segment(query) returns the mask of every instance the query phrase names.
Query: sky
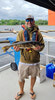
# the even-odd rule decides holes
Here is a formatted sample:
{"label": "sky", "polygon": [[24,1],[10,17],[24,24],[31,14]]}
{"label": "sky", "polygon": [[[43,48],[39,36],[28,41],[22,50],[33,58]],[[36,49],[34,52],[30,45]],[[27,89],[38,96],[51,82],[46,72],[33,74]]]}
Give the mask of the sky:
{"label": "sky", "polygon": [[0,20],[3,19],[12,19],[25,20],[26,16],[31,14],[32,15],[34,16],[35,20],[43,19],[44,20],[48,20],[48,10],[47,9],[36,5],[28,2],[24,0],[0,0]]}

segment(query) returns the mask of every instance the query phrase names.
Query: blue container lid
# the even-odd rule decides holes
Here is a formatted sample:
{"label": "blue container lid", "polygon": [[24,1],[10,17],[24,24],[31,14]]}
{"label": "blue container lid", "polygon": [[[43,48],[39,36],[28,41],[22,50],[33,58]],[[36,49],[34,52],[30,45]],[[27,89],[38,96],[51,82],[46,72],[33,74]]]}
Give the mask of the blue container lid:
{"label": "blue container lid", "polygon": [[46,67],[53,66],[54,66],[53,63],[50,63],[46,65]]}

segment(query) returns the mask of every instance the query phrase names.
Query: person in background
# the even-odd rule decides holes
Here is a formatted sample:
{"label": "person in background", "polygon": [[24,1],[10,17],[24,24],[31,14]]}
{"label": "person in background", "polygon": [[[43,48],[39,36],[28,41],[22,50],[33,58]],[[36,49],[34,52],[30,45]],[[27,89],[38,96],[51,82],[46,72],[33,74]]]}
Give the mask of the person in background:
{"label": "person in background", "polygon": [[44,47],[44,43],[43,37],[39,30],[38,26],[36,24],[35,26],[35,21],[33,16],[32,15],[28,15],[25,20],[25,25],[22,25],[22,28],[24,28],[20,30],[17,36],[17,41],[39,41],[42,45],[43,43],[43,45],[39,46],[36,47],[31,49],[32,48],[26,49],[19,50],[21,49],[17,46],[14,46],[14,48],[17,52],[18,51],[20,50],[21,54],[19,65],[18,70],[19,79],[19,83],[20,91],[16,94],[15,99],[16,100],[17,100],[22,97],[22,96],[24,93],[24,89],[25,79],[27,78],[28,80],[29,74],[31,76],[31,80],[30,89],[29,94],[30,92],[30,96],[33,100],[36,96],[36,95],[33,88],[34,88],[35,83],[36,81],[36,77],[39,76],[40,76],[40,53],[39,52],[43,50]]}

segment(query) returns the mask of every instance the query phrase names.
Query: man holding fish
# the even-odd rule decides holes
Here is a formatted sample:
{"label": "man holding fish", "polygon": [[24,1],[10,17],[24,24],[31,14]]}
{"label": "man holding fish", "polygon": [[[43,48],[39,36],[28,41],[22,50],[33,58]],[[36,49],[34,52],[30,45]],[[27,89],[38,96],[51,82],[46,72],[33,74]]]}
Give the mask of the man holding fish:
{"label": "man holding fish", "polygon": [[35,26],[35,21],[33,16],[32,15],[28,15],[25,20],[25,25],[22,25],[22,27],[23,29],[19,31],[18,35],[17,36],[17,41],[39,41],[39,43],[43,44],[43,45],[40,45],[39,47],[39,45],[35,47],[35,46],[32,48],[25,49],[25,48],[20,50],[20,48],[17,46],[13,46],[16,51],[19,51],[19,49],[21,53],[21,56],[18,69],[19,81],[20,91],[16,94],[15,99],[17,100],[22,97],[22,96],[24,93],[24,89],[25,79],[27,78],[28,79],[30,74],[31,78],[30,89],[30,92],[29,90],[30,96],[33,100],[36,96],[36,95],[33,89],[36,81],[36,77],[39,76],[40,76],[40,53],[39,52],[43,50],[44,46],[44,43],[43,37],[39,30],[38,26],[36,24]]}

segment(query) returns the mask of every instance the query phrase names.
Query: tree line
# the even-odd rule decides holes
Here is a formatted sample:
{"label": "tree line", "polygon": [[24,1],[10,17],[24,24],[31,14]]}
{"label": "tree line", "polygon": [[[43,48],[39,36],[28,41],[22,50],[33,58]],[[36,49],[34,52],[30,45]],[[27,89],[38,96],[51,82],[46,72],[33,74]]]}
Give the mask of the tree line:
{"label": "tree line", "polygon": [[[4,19],[0,20],[0,25],[20,25],[25,24],[25,20],[15,20],[17,19],[11,20],[13,19],[7,20],[2,20]],[[34,24],[41,25],[48,25],[48,21],[46,20],[39,20],[34,22],[36,23]]]}

